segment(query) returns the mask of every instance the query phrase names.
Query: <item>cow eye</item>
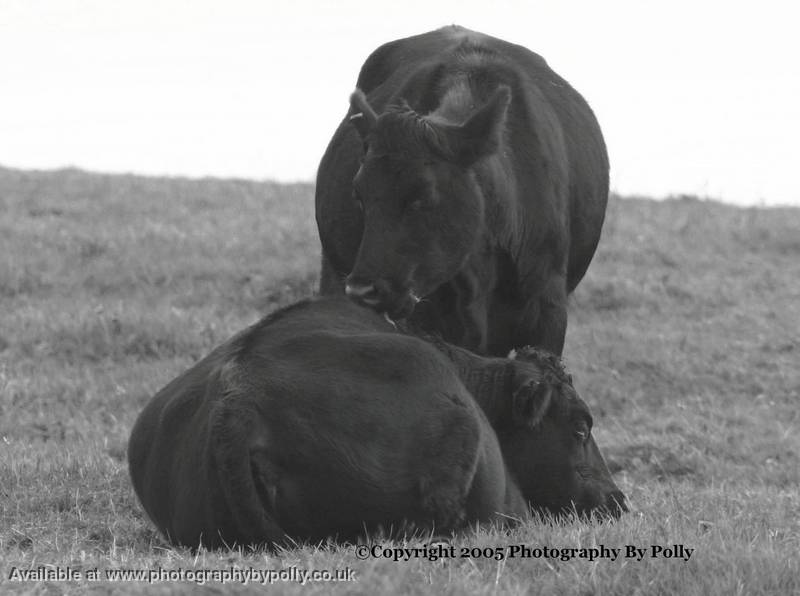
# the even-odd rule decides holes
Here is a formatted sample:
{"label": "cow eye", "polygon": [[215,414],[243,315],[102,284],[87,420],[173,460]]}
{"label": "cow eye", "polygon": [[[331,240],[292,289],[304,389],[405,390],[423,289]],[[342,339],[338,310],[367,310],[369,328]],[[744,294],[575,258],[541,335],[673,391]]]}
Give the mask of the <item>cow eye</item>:
{"label": "cow eye", "polygon": [[404,191],[402,199],[403,208],[407,211],[417,212],[425,209],[430,204],[431,200],[430,190],[427,184],[418,183],[413,185]]}

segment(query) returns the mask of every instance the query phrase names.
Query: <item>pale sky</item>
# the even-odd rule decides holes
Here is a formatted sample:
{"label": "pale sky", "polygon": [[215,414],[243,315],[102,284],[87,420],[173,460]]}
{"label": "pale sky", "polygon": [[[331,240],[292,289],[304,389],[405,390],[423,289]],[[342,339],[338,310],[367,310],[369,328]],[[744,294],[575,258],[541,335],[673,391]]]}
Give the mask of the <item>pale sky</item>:
{"label": "pale sky", "polygon": [[455,23],[521,44],[538,53],[589,100],[603,128],[612,164],[612,188],[620,193],[660,196],[683,193],[714,197],[740,204],[800,204],[800,41],[798,11],[790,2],[691,1],[653,2],[610,0],[489,1],[461,0],[392,2],[236,0],[0,0],[0,165],[27,168],[79,167],[99,171],[163,175],[239,177],[285,181],[313,180],[320,157],[346,109],[360,67],[369,53],[383,42]]}

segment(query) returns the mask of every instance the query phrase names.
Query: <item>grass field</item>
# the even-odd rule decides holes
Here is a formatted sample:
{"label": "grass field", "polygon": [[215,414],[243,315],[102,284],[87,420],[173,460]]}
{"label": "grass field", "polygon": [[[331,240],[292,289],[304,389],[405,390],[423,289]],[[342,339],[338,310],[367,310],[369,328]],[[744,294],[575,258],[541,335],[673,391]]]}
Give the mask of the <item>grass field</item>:
{"label": "grass field", "polygon": [[[137,503],[128,478],[125,447],[133,421],[152,394],[220,342],[264,314],[314,291],[320,253],[313,216],[313,187],[229,180],[184,180],[86,174],[76,170],[29,172],[0,170],[0,591],[31,594],[124,592],[195,593],[196,582],[105,582],[108,570],[352,569],[357,581],[346,583],[278,583],[269,589],[278,593],[543,594],[800,594],[800,209],[737,208],[689,198],[665,201],[612,198],[601,244],[590,271],[572,298],[565,356],[578,390],[593,410],[597,440],[634,510],[616,523],[550,523],[534,520],[511,531],[478,530],[453,539],[455,547],[512,547],[622,547],[616,561],[527,557],[388,560],[380,557],[358,560],[353,547],[305,547],[281,553],[192,552],[171,548],[154,530]],[[43,567],[89,573],[97,569],[101,581],[20,581],[20,571]],[[694,548],[689,560],[651,556],[651,546]],[[641,560],[624,557],[627,544],[649,549]],[[221,594],[222,584],[211,581],[202,590]],[[423,546],[422,539],[382,546]],[[241,592],[265,590],[252,585],[234,587]]]}

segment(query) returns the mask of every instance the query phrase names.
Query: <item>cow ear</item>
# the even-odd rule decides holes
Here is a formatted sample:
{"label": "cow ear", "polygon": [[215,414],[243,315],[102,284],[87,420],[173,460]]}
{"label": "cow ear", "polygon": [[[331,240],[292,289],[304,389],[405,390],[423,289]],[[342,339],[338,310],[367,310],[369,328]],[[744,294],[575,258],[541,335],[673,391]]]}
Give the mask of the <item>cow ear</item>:
{"label": "cow ear", "polygon": [[350,97],[350,110],[348,116],[349,121],[354,125],[362,139],[365,139],[369,133],[374,127],[377,120],[377,115],[369,104],[364,94],[360,89],[356,89]]}
{"label": "cow ear", "polygon": [[515,426],[522,426],[533,428],[538,425],[549,409],[554,388],[552,384],[547,382],[539,382],[525,384],[514,392],[512,400],[512,421]]}
{"label": "cow ear", "polygon": [[455,138],[452,146],[455,162],[465,166],[471,165],[480,158],[490,155],[498,150],[506,120],[506,115],[511,96],[509,87],[503,85],[498,88],[486,103],[477,110],[462,124],[453,130]]}

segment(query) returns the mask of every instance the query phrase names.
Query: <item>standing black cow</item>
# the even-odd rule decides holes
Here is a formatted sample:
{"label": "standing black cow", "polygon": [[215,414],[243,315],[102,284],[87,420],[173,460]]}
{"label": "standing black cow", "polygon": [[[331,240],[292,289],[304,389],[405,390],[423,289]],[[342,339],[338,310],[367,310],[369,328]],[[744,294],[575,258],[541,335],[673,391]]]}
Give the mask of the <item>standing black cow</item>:
{"label": "standing black cow", "polygon": [[586,101],[537,54],[511,43],[454,26],[385,44],[372,53],[361,69],[349,113],[335,133],[319,166],[316,188],[316,216],[323,249],[321,293],[345,293],[395,319],[410,316],[425,329],[479,353],[502,355],[514,348],[533,344],[561,354],[567,324],[566,299],[585,273],[599,240],[608,194],[609,161],[598,124]]}
{"label": "standing black cow", "polygon": [[224,344],[160,391],[140,414],[130,437],[128,456],[134,488],[149,516],[171,541],[187,546],[276,545],[335,537],[348,540],[379,528],[402,528],[408,521],[418,528],[457,529],[465,523],[524,517],[530,504],[551,511],[603,512],[617,516],[625,509],[624,497],[615,485],[590,434],[592,418],[555,359],[537,352],[523,352],[520,360],[478,357],[466,350],[400,333],[380,316],[343,298],[302,302],[271,315]]}

